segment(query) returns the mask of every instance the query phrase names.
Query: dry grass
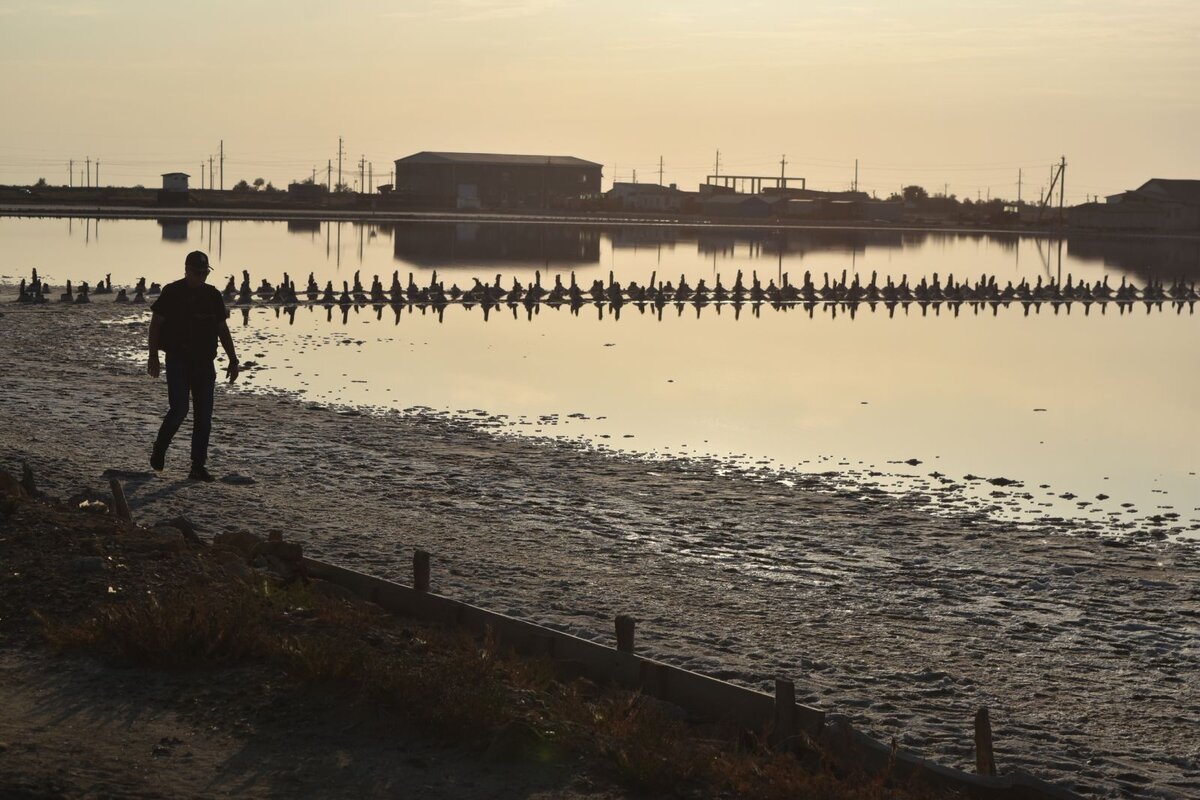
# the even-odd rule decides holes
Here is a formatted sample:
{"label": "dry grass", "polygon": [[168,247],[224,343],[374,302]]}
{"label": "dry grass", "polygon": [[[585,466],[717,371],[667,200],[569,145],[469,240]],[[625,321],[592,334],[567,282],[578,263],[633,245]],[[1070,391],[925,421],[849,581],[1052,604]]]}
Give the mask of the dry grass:
{"label": "dry grass", "polygon": [[79,622],[65,623],[44,620],[46,637],[57,650],[94,652],[116,664],[167,669],[212,669],[250,663],[276,665],[304,687],[340,692],[366,709],[506,758],[556,760],[567,754],[588,754],[627,789],[654,795],[723,795],[760,798],[840,798],[927,797],[931,794],[890,785],[886,780],[837,775],[814,749],[797,756],[777,753],[731,729],[697,731],[670,707],[637,693],[597,687],[585,680],[561,681],[549,661],[517,657],[502,651],[490,637],[481,641],[462,632],[400,620],[296,586],[281,588],[265,580],[233,581],[191,586],[98,607]]}

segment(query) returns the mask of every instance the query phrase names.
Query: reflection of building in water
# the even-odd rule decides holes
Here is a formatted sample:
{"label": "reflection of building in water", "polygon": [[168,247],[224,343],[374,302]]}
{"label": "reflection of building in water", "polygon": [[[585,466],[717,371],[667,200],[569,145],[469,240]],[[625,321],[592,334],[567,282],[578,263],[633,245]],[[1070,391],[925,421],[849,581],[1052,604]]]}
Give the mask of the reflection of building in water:
{"label": "reflection of building in water", "polygon": [[627,249],[654,248],[666,246],[672,248],[678,241],[687,241],[695,237],[686,235],[688,231],[668,226],[648,225],[624,226],[605,230],[610,239],[613,249]]}
{"label": "reflection of building in water", "polygon": [[185,219],[159,219],[157,222],[161,229],[161,238],[166,241],[186,241],[188,237],[188,227],[189,221]]}
{"label": "reflection of building in water", "polygon": [[1083,236],[1073,235],[1067,239],[1068,254],[1075,259],[1100,261],[1106,266],[1137,276],[1143,281],[1154,279],[1168,282],[1179,278],[1192,280],[1200,279],[1200,240],[1171,238]]}
{"label": "reflection of building in water", "polygon": [[287,232],[296,234],[305,233],[311,234],[320,232],[322,227],[322,221],[318,219],[289,219],[287,222]]}
{"label": "reflection of building in water", "polygon": [[821,252],[844,253],[862,253],[869,247],[892,249],[921,244],[929,234],[922,232],[909,232],[890,230],[772,229],[716,229],[700,232],[696,238],[699,253],[706,255],[732,255],[737,246],[746,246],[752,253],[801,256]]}
{"label": "reflection of building in water", "polygon": [[594,227],[562,225],[486,223],[473,222],[457,223],[414,223],[397,223],[394,227],[394,258],[420,266],[437,267],[472,266],[480,263],[549,266],[567,266],[599,263],[600,230]]}

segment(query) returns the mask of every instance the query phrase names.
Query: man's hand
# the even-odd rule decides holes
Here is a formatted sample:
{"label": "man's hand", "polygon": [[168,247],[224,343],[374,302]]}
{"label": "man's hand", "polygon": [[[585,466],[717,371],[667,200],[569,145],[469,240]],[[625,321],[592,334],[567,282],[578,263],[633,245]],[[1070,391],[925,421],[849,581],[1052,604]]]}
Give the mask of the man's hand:
{"label": "man's hand", "polygon": [[240,372],[240,366],[239,361],[235,358],[231,358],[225,370],[228,377],[229,383],[233,383],[237,378]]}
{"label": "man's hand", "polygon": [[148,359],[147,372],[151,378],[157,378],[160,373],[160,362],[157,352],[151,352]]}

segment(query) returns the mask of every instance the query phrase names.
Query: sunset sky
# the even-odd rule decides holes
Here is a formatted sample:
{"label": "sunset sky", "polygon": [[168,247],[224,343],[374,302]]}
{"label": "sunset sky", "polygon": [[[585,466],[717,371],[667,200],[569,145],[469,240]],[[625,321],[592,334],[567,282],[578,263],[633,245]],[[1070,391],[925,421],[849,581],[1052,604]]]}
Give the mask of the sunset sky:
{"label": "sunset sky", "polygon": [[1051,163],[1066,155],[1068,203],[1133,187],[1151,177],[1200,178],[1200,3],[1195,0],[812,0],[741,2],[634,0],[367,0],[342,4],[304,0],[169,2],[154,0],[0,0],[0,183],[67,182],[69,160],[100,159],[102,184],[157,186],[164,170],[193,173],[225,142],[225,186],[260,176],[279,185],[323,171],[344,135],[347,175],[361,156],[374,163],[376,182],[385,182],[393,159],[424,149],[574,155],[604,164],[605,186],[615,179],[657,182],[659,156],[664,159],[664,180],[692,189],[712,170],[718,148],[724,173],[777,175],[785,153],[788,175],[807,177],[810,188],[848,188],[860,159],[860,187],[884,195],[912,182],[964,196],[1016,196],[1019,168],[1024,170],[1024,197],[1031,200],[1047,182]]}

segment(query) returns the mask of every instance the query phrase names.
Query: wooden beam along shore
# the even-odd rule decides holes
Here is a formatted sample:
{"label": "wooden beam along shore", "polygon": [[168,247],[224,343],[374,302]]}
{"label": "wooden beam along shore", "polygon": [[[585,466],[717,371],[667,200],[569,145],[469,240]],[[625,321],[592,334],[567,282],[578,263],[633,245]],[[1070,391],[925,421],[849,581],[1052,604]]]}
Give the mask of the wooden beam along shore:
{"label": "wooden beam along shore", "polygon": [[795,683],[777,678],[774,696],[693,672],[635,654],[636,621],[629,615],[619,615],[614,621],[617,647],[611,647],[431,592],[431,555],[418,549],[413,558],[413,586],[408,586],[307,557],[302,560],[309,576],[334,583],[392,613],[463,628],[479,636],[490,634],[505,646],[522,653],[549,657],[566,673],[583,675],[596,682],[616,684],[679,706],[695,719],[730,722],[752,732],[763,734],[779,749],[793,749],[804,736],[846,757],[869,774],[891,773],[902,780],[912,778],[983,800],[1074,800],[1080,796],[1020,771],[997,776],[987,709],[981,709],[974,719],[978,775],[942,766],[875,740],[852,727],[847,719],[795,701]]}

